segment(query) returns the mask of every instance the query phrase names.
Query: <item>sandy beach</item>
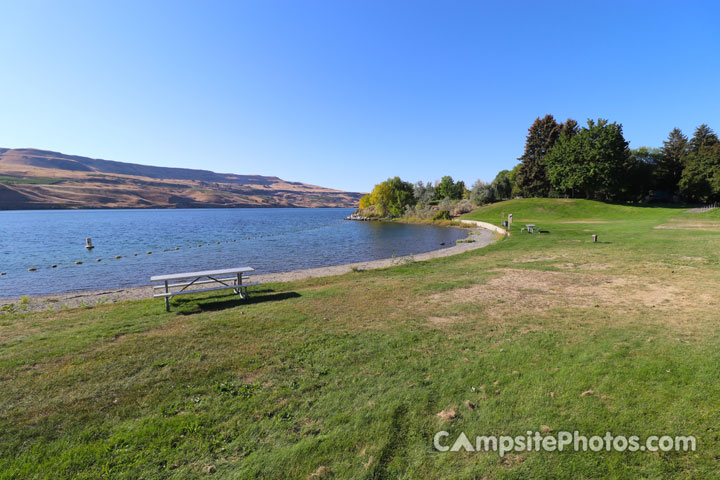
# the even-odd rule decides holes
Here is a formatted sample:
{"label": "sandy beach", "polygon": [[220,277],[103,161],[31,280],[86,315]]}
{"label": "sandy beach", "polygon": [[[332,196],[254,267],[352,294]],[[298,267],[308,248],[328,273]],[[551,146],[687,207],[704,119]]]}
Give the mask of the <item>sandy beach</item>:
{"label": "sandy beach", "polygon": [[[470,229],[467,240],[459,241],[456,245],[420,254],[316,268],[264,274],[260,273],[252,275],[252,281],[268,283],[286,282],[310,278],[340,275],[353,271],[379,269],[416,261],[422,261],[454,255],[484,247],[494,242],[501,235],[496,231],[491,230],[482,226]],[[114,303],[127,300],[147,299],[152,297],[153,291],[152,285],[144,286],[75,292],[40,296],[26,297],[24,301],[20,298],[0,299],[0,309],[13,307],[20,311],[37,311],[49,309],[71,308],[82,306],[90,306],[107,303]],[[466,220],[462,223],[481,223]],[[498,226],[493,229],[500,230]]]}

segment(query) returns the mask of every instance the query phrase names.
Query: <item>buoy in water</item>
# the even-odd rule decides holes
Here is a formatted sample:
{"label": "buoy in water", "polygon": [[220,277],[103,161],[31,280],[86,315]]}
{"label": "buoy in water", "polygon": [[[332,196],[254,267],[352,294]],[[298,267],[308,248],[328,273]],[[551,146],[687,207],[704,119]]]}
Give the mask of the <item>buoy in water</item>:
{"label": "buoy in water", "polygon": [[50,268],[57,268],[57,265],[55,264],[50,266],[52,267]]}
{"label": "buoy in water", "polygon": [[123,257],[121,255],[117,255],[116,254],[115,259],[119,259]]}
{"label": "buoy in water", "polygon": [[100,262],[103,260],[99,258],[95,261]]}
{"label": "buoy in water", "polygon": [[37,270],[37,268],[36,268],[32,267],[34,268],[30,268],[27,270],[33,272]]}
{"label": "buoy in water", "polygon": [[145,252],[148,254],[152,254],[152,251],[147,251],[149,252]]}
{"label": "buoy in water", "polygon": [[84,262],[80,261],[76,261],[75,264],[78,265],[82,264]]}
{"label": "buoy in water", "polygon": [[4,276],[8,274],[5,272],[0,272],[0,276]]}
{"label": "buoy in water", "polygon": [[89,250],[91,250],[95,247],[92,245],[92,241],[90,237],[86,238],[86,244],[85,248]]}

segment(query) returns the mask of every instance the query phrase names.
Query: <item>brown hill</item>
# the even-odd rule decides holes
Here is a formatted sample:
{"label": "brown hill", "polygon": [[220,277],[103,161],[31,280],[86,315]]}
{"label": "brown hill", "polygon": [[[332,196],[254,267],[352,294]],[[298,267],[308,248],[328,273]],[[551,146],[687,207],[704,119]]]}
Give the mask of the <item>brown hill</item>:
{"label": "brown hill", "polygon": [[180,168],[159,167],[90,158],[34,149],[12,149],[0,148],[0,210],[18,209],[71,208],[204,208],[231,207],[353,207],[357,205],[361,193],[346,192],[295,182],[288,182],[277,177],[217,173],[212,171]]}

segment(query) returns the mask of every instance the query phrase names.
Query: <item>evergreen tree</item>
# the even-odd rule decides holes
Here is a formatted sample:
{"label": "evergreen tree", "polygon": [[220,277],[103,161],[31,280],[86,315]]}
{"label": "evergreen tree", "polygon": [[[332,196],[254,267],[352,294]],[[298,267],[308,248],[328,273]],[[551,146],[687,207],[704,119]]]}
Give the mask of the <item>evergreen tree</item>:
{"label": "evergreen tree", "polygon": [[560,135],[560,127],[552,115],[546,115],[542,119],[538,117],[528,130],[524,153],[519,159],[522,163],[517,176],[517,186],[524,196],[547,197],[551,187],[544,162],[544,158]]}
{"label": "evergreen tree", "polygon": [[689,142],[689,152],[679,185],[681,195],[688,200],[702,203],[720,200],[720,142],[717,136],[707,125],[703,124],[697,128],[692,138]]}
{"label": "evergreen tree", "polygon": [[455,185],[455,189],[453,199],[461,199],[468,198],[469,194],[469,192],[466,187],[464,181],[458,181]]}
{"label": "evergreen tree", "polygon": [[559,125],[559,129],[560,135],[573,136],[577,134],[579,130],[578,122],[572,119],[568,119],[563,123]]}
{"label": "evergreen tree", "polygon": [[660,150],[660,155],[657,162],[655,171],[656,183],[656,187],[669,193],[673,194],[677,192],[682,173],[685,167],[688,153],[688,139],[679,128],[674,128],[669,134],[667,140],[663,141],[663,146]]}
{"label": "evergreen tree", "polygon": [[689,149],[690,153],[698,153],[704,147],[712,147],[718,143],[718,138],[714,131],[706,124],[703,124],[697,127],[692,138],[689,142]]}

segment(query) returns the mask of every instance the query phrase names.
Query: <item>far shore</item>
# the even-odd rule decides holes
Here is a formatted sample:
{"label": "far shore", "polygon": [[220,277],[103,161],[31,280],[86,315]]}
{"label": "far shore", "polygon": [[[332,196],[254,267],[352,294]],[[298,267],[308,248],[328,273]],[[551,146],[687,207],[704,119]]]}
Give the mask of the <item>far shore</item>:
{"label": "far shore", "polygon": [[[339,275],[354,271],[378,269],[409,263],[416,261],[422,261],[454,255],[484,247],[498,239],[500,233],[481,226],[470,229],[467,239],[461,240],[455,245],[419,254],[338,265],[274,273],[252,275],[252,281],[264,283],[272,283],[289,282],[303,279]],[[148,299],[152,298],[153,290],[151,285],[146,286],[130,287],[34,296],[28,297],[24,300],[20,298],[0,298],[0,308],[7,305],[15,305],[19,311],[39,311],[49,309],[71,308],[83,306],[88,306],[130,300]]]}

